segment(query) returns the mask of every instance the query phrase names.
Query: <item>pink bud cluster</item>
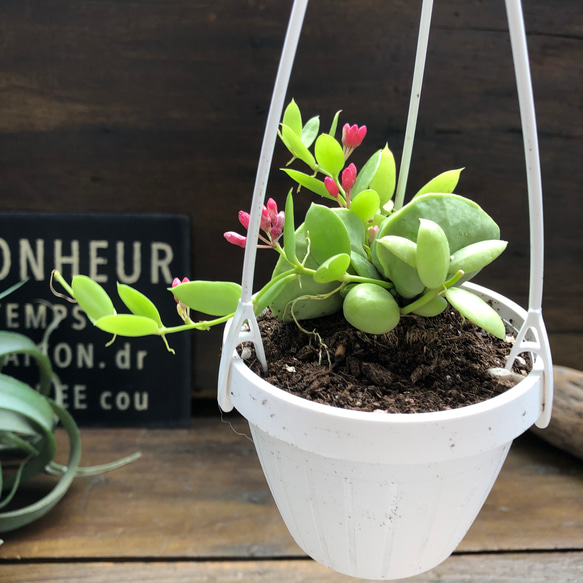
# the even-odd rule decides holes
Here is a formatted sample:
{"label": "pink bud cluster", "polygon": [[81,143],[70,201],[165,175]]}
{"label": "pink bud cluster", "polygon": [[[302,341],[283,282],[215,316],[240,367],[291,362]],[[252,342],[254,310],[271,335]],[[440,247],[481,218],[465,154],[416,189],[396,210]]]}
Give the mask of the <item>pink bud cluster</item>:
{"label": "pink bud cluster", "polygon": [[[266,244],[257,246],[261,248],[275,248],[278,240],[283,233],[285,218],[284,211],[278,211],[276,202],[271,197],[263,207],[262,211],[260,227],[266,236],[259,234],[259,239]],[[229,242],[240,247],[245,248],[247,241],[247,237],[235,232],[232,231],[224,233],[225,239]],[[250,219],[250,214],[242,210],[238,214],[239,221],[244,228],[248,230]]]}
{"label": "pink bud cluster", "polygon": [[[352,162],[342,171],[341,178],[341,185],[345,199],[346,208],[350,206],[350,201],[353,188],[356,182],[357,174],[357,168]],[[335,180],[327,176],[324,180],[324,184],[326,189],[331,196],[337,200],[339,200],[339,188]]]}
{"label": "pink bud cluster", "polygon": [[342,135],[342,141],[344,154],[346,161],[350,155],[351,155],[355,148],[361,145],[367,132],[366,126],[359,126],[355,124],[351,126],[351,125],[347,123],[343,126]]}

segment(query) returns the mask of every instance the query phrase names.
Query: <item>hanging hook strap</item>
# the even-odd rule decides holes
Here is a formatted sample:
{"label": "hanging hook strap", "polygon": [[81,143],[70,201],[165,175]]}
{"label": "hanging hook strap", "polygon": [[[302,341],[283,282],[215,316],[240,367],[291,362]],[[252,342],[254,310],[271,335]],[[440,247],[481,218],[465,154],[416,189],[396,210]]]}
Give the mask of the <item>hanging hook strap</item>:
{"label": "hanging hook strap", "polygon": [[552,362],[548,339],[541,312],[542,300],[544,243],[543,222],[542,184],[535,112],[524,21],[520,0],[506,0],[506,6],[520,109],[526,163],[529,204],[530,230],[530,270],[529,303],[528,313],[507,361],[506,368],[510,370],[518,353],[530,351],[542,360],[543,370],[541,404],[541,415],[536,423],[538,427],[545,428],[550,420],[553,395],[553,377]]}
{"label": "hanging hook strap", "polygon": [[[236,312],[224,339],[221,359],[219,367],[218,394],[218,402],[222,410],[229,411],[233,408],[230,398],[228,388],[230,368],[235,357],[234,350],[239,343],[245,340],[251,341],[255,346],[257,356],[264,370],[267,368],[262,342],[252,304],[252,294],[256,255],[256,243],[259,234],[261,217],[274,148],[277,136],[278,125],[282,115],[284,103],[308,0],[294,0],[283,48],[266,125],[260,156],[253,196],[244,258],[242,282],[242,295]],[[240,332],[244,322],[248,322],[249,332]]]}

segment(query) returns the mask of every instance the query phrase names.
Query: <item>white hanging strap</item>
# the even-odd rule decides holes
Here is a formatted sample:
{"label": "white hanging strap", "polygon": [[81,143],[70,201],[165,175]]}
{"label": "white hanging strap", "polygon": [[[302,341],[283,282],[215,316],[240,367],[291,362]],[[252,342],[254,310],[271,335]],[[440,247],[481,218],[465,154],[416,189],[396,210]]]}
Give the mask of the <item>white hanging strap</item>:
{"label": "white hanging strap", "polygon": [[506,0],[506,6],[518,93],[526,162],[530,223],[530,278],[528,315],[522,326],[506,364],[507,369],[511,368],[517,355],[523,352],[532,352],[543,362],[543,376],[542,413],[535,425],[544,429],[550,421],[553,393],[553,375],[552,362],[548,338],[541,312],[542,301],[544,241],[543,222],[542,185],[534,103],[524,22],[520,0]]}
{"label": "white hanging strap", "polygon": [[[282,115],[287,90],[307,5],[308,0],[294,0],[283,48],[266,125],[260,156],[253,195],[248,229],[247,244],[245,248],[242,281],[242,297],[223,343],[218,382],[218,402],[221,409],[226,412],[231,411],[233,407],[228,391],[229,374],[236,346],[242,342],[249,341],[254,343],[256,354],[263,368],[267,368],[263,346],[252,303],[252,294],[256,255],[256,242],[259,236],[261,217],[266,192],[269,173],[276,140],[279,121]],[[248,323],[249,331],[241,332],[244,322]]]}
{"label": "white hanging strap", "polygon": [[413,145],[418,115],[423,80],[428,44],[432,12],[433,0],[423,0],[420,21],[420,26],[417,45],[413,79],[403,148],[395,197],[395,209],[399,210],[403,204],[410,166]]}

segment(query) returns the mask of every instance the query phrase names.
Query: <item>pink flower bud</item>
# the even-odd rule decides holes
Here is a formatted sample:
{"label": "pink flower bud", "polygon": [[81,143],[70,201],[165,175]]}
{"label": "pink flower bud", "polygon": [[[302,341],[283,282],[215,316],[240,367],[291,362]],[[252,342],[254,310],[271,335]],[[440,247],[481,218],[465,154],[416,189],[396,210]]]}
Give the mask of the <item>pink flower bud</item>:
{"label": "pink flower bud", "polygon": [[270,213],[266,206],[263,206],[263,207],[260,226],[263,231],[267,233],[269,233],[269,232],[271,228],[271,218]]}
{"label": "pink flower bud", "polygon": [[[172,287],[173,288],[181,284],[182,283],[187,283],[191,281],[186,277],[183,278],[182,281],[177,277],[175,277],[172,282],[171,288]],[[178,299],[174,296],[175,301],[179,304],[180,303]]]}
{"label": "pink flower bud", "polygon": [[177,277],[175,277],[172,282],[172,286],[171,287],[173,288],[182,283],[180,279]]}
{"label": "pink flower bud", "polygon": [[359,127],[355,124],[351,126],[348,124],[344,124],[342,132],[342,143],[348,148],[353,149],[360,146],[367,132],[366,126]]}
{"label": "pink flower bud", "polygon": [[379,231],[379,226],[377,225],[373,225],[375,226],[371,226],[368,230],[368,239],[369,245],[372,245],[373,241],[375,240],[377,236]]}
{"label": "pink flower bud", "polygon": [[250,214],[242,210],[240,210],[238,214],[239,221],[244,228],[248,230],[250,218]]}
{"label": "pink flower bud", "polygon": [[337,199],[339,192],[339,190],[335,182],[332,178],[329,177],[325,177],[324,182],[325,187],[329,194],[333,197]]}
{"label": "pink flower bud", "polygon": [[278,210],[276,202],[271,198],[269,198],[267,202],[267,210],[268,210],[271,221],[273,221],[278,213]]}
{"label": "pink flower bud", "polygon": [[246,246],[246,242],[247,238],[243,236],[238,233],[230,231],[232,232],[225,232],[224,235],[225,238],[228,242],[243,248]]}
{"label": "pink flower bud", "polygon": [[341,184],[342,182],[342,188],[347,192],[351,190],[356,182],[357,172],[356,166],[352,163],[343,170]]}
{"label": "pink flower bud", "polygon": [[282,235],[284,226],[285,219],[285,215],[283,211],[280,211],[275,217],[272,224],[271,231],[271,239],[274,243]]}

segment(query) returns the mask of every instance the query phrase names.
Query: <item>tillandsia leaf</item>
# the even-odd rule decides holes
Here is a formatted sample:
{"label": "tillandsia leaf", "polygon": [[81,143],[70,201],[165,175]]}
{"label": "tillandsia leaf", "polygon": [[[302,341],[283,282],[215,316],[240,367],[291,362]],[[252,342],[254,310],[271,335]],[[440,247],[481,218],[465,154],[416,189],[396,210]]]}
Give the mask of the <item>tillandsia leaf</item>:
{"label": "tillandsia leaf", "polygon": [[160,327],[156,321],[148,317],[131,314],[117,314],[112,316],[106,316],[96,321],[95,326],[104,331],[117,336],[133,337],[137,337],[153,335],[158,335],[160,332]]}
{"label": "tillandsia leaf", "polygon": [[67,470],[53,490],[41,499],[23,508],[0,513],[0,533],[11,531],[31,523],[43,516],[53,508],[63,497],[67,492],[75,476],[81,457],[81,438],[77,426],[69,413],[51,400],[46,399],[52,410],[62,424],[69,438],[70,444],[70,451]]}
{"label": "tillandsia leaf", "polygon": [[300,136],[294,133],[294,131],[287,126],[282,124],[281,135],[282,140],[290,152],[297,158],[301,160],[309,166],[312,170],[316,170],[316,162],[312,154],[302,142]]}
{"label": "tillandsia leaf", "polygon": [[310,240],[310,253],[317,263],[321,264],[329,258],[335,255],[342,253],[350,254],[351,248],[351,243],[348,231],[342,220],[330,208],[320,205],[312,203],[305,217],[305,223],[307,234]]}
{"label": "tillandsia leaf", "polygon": [[28,282],[28,278],[20,281],[6,289],[1,292],[0,293],[0,300],[1,300],[17,290]]}
{"label": "tillandsia leaf", "polygon": [[35,343],[27,337],[18,333],[6,331],[0,331],[0,363],[7,356],[11,354],[25,354],[32,357],[38,363],[40,377],[38,391],[44,395],[48,395],[50,391],[53,374],[51,363],[47,355],[39,349]]}
{"label": "tillandsia leaf", "polygon": [[421,281],[427,288],[432,289],[439,288],[446,281],[449,270],[450,258],[450,250],[447,237],[439,225],[433,221],[428,219],[420,219],[420,224],[417,237],[417,250],[416,254],[417,272]]}
{"label": "tillandsia leaf", "polygon": [[368,190],[361,191],[352,201],[350,205],[350,210],[354,213],[361,219],[363,223],[367,223],[379,212],[380,202],[379,196],[375,190],[367,189]]}
{"label": "tillandsia leaf", "polygon": [[155,321],[159,328],[163,326],[159,312],[157,308],[149,298],[137,290],[125,284],[117,283],[117,290],[120,297],[129,310],[135,315],[145,317]]}
{"label": "tillandsia leaf", "polygon": [[327,260],[318,268],[313,276],[314,280],[318,283],[326,283],[334,281],[339,281],[346,273],[351,261],[350,254],[342,253],[332,257]]}
{"label": "tillandsia leaf", "polygon": [[299,138],[302,133],[302,118],[300,110],[293,98],[286,108],[284,112],[282,123],[286,126],[290,128]]}
{"label": "tillandsia leaf", "polygon": [[432,193],[442,193],[451,194],[457,186],[463,168],[447,171],[442,173],[431,180],[418,191],[413,198],[416,198],[425,194]]}
{"label": "tillandsia leaf", "polygon": [[297,262],[296,249],[295,234],[294,211],[294,205],[292,191],[290,191],[286,199],[284,225],[284,252],[289,262],[293,264]]}
{"label": "tillandsia leaf", "polygon": [[369,188],[372,180],[377,172],[381,160],[382,150],[380,150],[373,154],[358,173],[352,192],[352,196],[353,198],[360,193],[360,192]]}
{"label": "tillandsia leaf", "polygon": [[305,148],[310,148],[317,136],[319,131],[320,125],[320,120],[318,116],[315,116],[308,120],[302,129],[301,135],[301,139],[302,143],[307,147]]}
{"label": "tillandsia leaf", "polygon": [[394,235],[388,235],[377,240],[377,244],[382,246],[406,264],[415,269],[417,268],[417,244],[407,238]]}
{"label": "tillandsia leaf", "polygon": [[338,110],[340,111],[337,111],[333,119],[330,129],[328,133],[330,136],[335,137],[335,135],[337,128],[338,123],[340,114],[341,114],[342,110]]}
{"label": "tillandsia leaf", "polygon": [[383,207],[391,200],[395,191],[396,181],[396,166],[394,157],[387,144],[381,152],[381,156],[378,168],[371,181],[369,186],[378,193],[380,201],[380,206]]}
{"label": "tillandsia leaf", "polygon": [[300,185],[321,196],[330,200],[336,201],[336,199],[329,194],[324,184],[324,182],[314,177],[293,169],[282,168],[282,170],[296,182]]}
{"label": "tillandsia leaf", "polygon": [[445,295],[447,300],[461,315],[491,334],[501,339],[505,339],[505,326],[499,314],[489,305],[483,300],[476,295],[464,289],[457,287],[451,287],[446,290]]}
{"label": "tillandsia leaf", "polygon": [[224,316],[235,312],[241,295],[241,286],[234,282],[198,280],[181,284],[169,289],[179,301],[195,311],[214,316]]}
{"label": "tillandsia leaf", "polygon": [[450,274],[461,270],[467,273],[478,271],[496,259],[506,248],[508,243],[501,240],[488,240],[469,245],[460,249],[453,254],[449,270]]}
{"label": "tillandsia leaf", "polygon": [[336,139],[327,134],[321,134],[317,139],[315,143],[315,156],[320,170],[325,172],[333,177],[337,178],[345,163],[344,155],[342,147]]}
{"label": "tillandsia leaf", "polygon": [[73,277],[71,286],[74,294],[74,298],[85,312],[92,323],[105,316],[115,315],[115,310],[113,304],[103,287],[89,277],[82,275],[77,275]]}

